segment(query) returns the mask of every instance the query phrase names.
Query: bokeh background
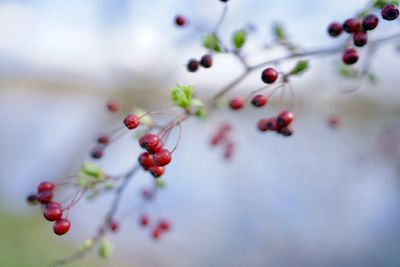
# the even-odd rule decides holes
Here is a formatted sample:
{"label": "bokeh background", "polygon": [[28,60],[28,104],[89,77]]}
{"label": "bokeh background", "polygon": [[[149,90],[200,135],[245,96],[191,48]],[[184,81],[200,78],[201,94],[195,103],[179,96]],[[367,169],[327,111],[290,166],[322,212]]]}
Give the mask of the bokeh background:
{"label": "bokeh background", "polygon": [[[193,120],[185,123],[181,144],[165,177],[167,188],[148,212],[167,217],[173,222],[173,231],[158,242],[151,241],[148,233],[137,226],[137,195],[151,180],[144,172],[137,176],[125,195],[119,216],[124,218],[120,234],[110,237],[116,249],[112,260],[98,260],[94,252],[85,259],[69,266],[283,266],[400,266],[400,185],[400,130],[399,55],[394,41],[379,47],[370,69],[378,77],[375,84],[366,83],[351,95],[342,92],[358,83],[344,80],[336,73],[340,55],[312,60],[312,69],[304,76],[293,80],[297,113],[294,136],[290,138],[258,134],[254,125],[258,118],[274,111],[273,105],[261,112],[250,109],[237,113],[222,110],[205,122]],[[175,15],[181,13],[202,25],[214,25],[223,7],[218,0],[166,0],[152,1],[130,0],[12,0],[2,0],[0,7],[0,267],[46,266],[51,261],[72,253],[80,243],[93,233],[109,205],[109,195],[94,202],[80,202],[71,214],[73,226],[69,235],[60,238],[53,235],[50,224],[44,222],[38,209],[26,206],[25,197],[42,180],[55,180],[71,175],[88,156],[87,152],[98,134],[121,123],[121,117],[106,112],[104,105],[109,98],[149,110],[162,109],[169,106],[168,89],[177,82],[193,84],[198,95],[207,98],[240,73],[240,65],[227,55],[216,56],[214,68],[193,74],[185,71],[185,63],[189,58],[199,57],[205,52],[201,45],[201,35],[194,31],[176,29],[172,22]],[[340,1],[316,0],[293,1],[230,0],[228,15],[223,25],[223,35],[228,41],[232,31],[250,23],[256,26],[245,52],[260,51],[252,56],[254,62],[283,53],[278,49],[261,49],[273,40],[270,26],[277,21],[283,22],[291,39],[306,49],[333,46],[341,41],[328,38],[325,31],[327,24],[333,20],[343,21],[368,3],[363,0]],[[128,169],[140,151],[130,135],[114,146],[99,164],[112,174]],[[229,121],[234,127],[233,136],[238,146],[233,160],[229,162],[222,160],[222,151],[209,147],[209,138],[222,121]],[[230,94],[242,96],[261,85],[256,73]],[[371,38],[397,32],[399,24],[382,22]],[[340,116],[341,124],[336,130],[328,126],[326,118],[333,114]]]}

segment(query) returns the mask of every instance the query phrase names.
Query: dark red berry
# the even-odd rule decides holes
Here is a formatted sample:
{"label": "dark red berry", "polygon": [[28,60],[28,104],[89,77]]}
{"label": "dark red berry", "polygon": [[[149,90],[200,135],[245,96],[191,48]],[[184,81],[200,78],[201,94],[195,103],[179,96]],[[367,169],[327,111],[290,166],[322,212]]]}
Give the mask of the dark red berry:
{"label": "dark red berry", "polygon": [[153,146],[150,146],[147,150],[150,154],[154,154],[162,149],[163,145],[163,143],[161,140],[157,145]]}
{"label": "dark red berry", "polygon": [[262,72],[261,79],[262,79],[264,83],[271,84],[275,82],[277,80],[278,76],[278,71],[273,68],[267,68]]}
{"label": "dark red berry", "polygon": [[119,229],[119,223],[117,221],[113,220],[112,220],[109,225],[110,230],[113,232],[117,232]]}
{"label": "dark red berry", "polygon": [[109,136],[105,135],[100,136],[97,140],[97,142],[100,144],[104,144],[104,145],[108,144],[110,140]]}
{"label": "dark red berry", "polygon": [[359,31],[360,27],[360,21],[357,19],[347,19],[343,24],[343,30],[349,33],[353,33]]}
{"label": "dark red berry", "polygon": [[195,72],[197,71],[199,66],[199,62],[195,59],[190,59],[187,64],[187,68],[189,72]]}
{"label": "dark red berry", "polygon": [[111,112],[117,112],[119,110],[119,106],[118,103],[112,100],[110,100],[106,103],[108,104],[106,105],[108,110]]}
{"label": "dark red berry", "polygon": [[233,110],[238,110],[242,108],[243,108],[244,104],[244,101],[242,99],[238,98],[233,98],[229,103],[230,108]]}
{"label": "dark red berry", "polygon": [[45,181],[47,182],[42,182],[38,185],[37,189],[38,193],[45,191],[52,191],[54,189],[55,185],[54,183],[50,182],[49,182]]}
{"label": "dark red berry", "polygon": [[38,194],[38,199],[40,203],[45,204],[49,203],[52,199],[53,195],[51,191],[42,191],[42,192]]}
{"label": "dark red berry", "polygon": [[171,155],[170,151],[166,149],[162,149],[154,154],[153,157],[154,164],[158,166],[165,166],[169,164],[171,160]]}
{"label": "dark red berry", "polygon": [[35,194],[30,194],[26,199],[27,202],[32,205],[38,204],[38,196]]}
{"label": "dark red berry", "polygon": [[149,168],[150,173],[151,173],[154,178],[157,178],[163,175],[165,171],[165,168],[161,166],[153,166]]}
{"label": "dark red berry", "polygon": [[256,107],[261,107],[267,104],[268,98],[264,95],[257,95],[253,97],[251,101],[251,104]]}
{"label": "dark red berry", "polygon": [[285,127],[289,125],[293,120],[294,118],[294,114],[292,112],[286,111],[282,111],[278,116],[276,120],[279,127]]}
{"label": "dark red berry", "polygon": [[62,235],[66,234],[69,230],[71,225],[69,220],[67,219],[59,219],[54,223],[53,228],[54,233],[58,235]]}
{"label": "dark red berry", "polygon": [[350,65],[355,64],[358,60],[359,57],[357,51],[355,49],[349,48],[351,49],[346,49],[343,54],[342,59],[345,64]]}
{"label": "dark red berry", "polygon": [[147,152],[145,152],[140,155],[138,160],[139,160],[140,165],[142,166],[144,170],[147,170],[154,165],[153,160],[153,155]]}
{"label": "dark red berry", "polygon": [[91,153],[91,157],[94,159],[98,159],[103,157],[103,150],[99,148],[95,148]]}
{"label": "dark red berry", "polygon": [[170,230],[171,226],[170,227],[170,222],[165,219],[160,219],[158,226],[158,228],[162,229],[160,230],[166,231]]}
{"label": "dark red berry", "polygon": [[146,226],[149,225],[150,221],[149,217],[145,214],[144,214],[140,217],[139,222],[142,226]]}
{"label": "dark red berry", "polygon": [[162,231],[161,229],[157,227],[156,229],[155,227],[152,231],[152,238],[155,240],[157,240],[161,237]]}
{"label": "dark red berry", "polygon": [[260,131],[276,131],[278,128],[277,122],[276,118],[264,118],[259,120],[257,126]]}
{"label": "dark red berry", "polygon": [[387,4],[382,8],[381,13],[383,19],[391,21],[391,20],[395,20],[399,15],[399,9],[393,4]]}
{"label": "dark red berry", "polygon": [[354,32],[353,38],[353,42],[355,46],[360,47],[364,46],[367,42],[367,33],[363,31],[359,31],[355,33]]}
{"label": "dark red berry", "polygon": [[200,65],[204,67],[205,68],[210,68],[212,65],[212,56],[209,54],[207,54],[203,56],[202,57],[200,61]]}
{"label": "dark red berry", "polygon": [[56,207],[60,209],[62,209],[62,207],[60,203],[55,201],[52,201],[48,203],[47,202],[46,207],[52,207],[50,206],[55,207]]}
{"label": "dark red berry", "polygon": [[283,127],[279,129],[278,133],[286,137],[288,137],[293,135],[293,131],[288,127]]}
{"label": "dark red berry", "polygon": [[370,14],[364,17],[362,22],[363,30],[365,30],[366,31],[375,29],[377,26],[379,21],[378,17],[372,14]]}
{"label": "dark red berry", "polygon": [[186,18],[184,16],[180,15],[179,15],[175,17],[175,23],[176,25],[181,27],[186,25]]}
{"label": "dark red berry", "polygon": [[335,22],[331,23],[328,27],[328,32],[330,36],[335,37],[339,36],[342,33],[343,29],[342,25],[341,24],[337,22]]}
{"label": "dark red berry", "polygon": [[341,122],[341,120],[339,116],[337,115],[331,115],[330,117],[329,115],[327,122],[328,120],[328,125],[333,128],[336,128],[340,126]]}
{"label": "dark red berry", "polygon": [[160,144],[162,145],[162,143],[157,135],[149,133],[150,134],[146,134],[139,139],[139,143],[141,147],[147,150],[151,153],[154,153],[160,149],[161,149]]}
{"label": "dark red berry", "polygon": [[131,130],[137,128],[140,123],[140,118],[137,116],[133,114],[130,114],[126,116],[124,120],[124,123],[127,128]]}
{"label": "dark red berry", "polygon": [[51,206],[46,206],[46,208],[44,210],[43,214],[46,220],[51,221],[56,221],[62,218],[62,212],[61,208],[54,205],[49,205]]}

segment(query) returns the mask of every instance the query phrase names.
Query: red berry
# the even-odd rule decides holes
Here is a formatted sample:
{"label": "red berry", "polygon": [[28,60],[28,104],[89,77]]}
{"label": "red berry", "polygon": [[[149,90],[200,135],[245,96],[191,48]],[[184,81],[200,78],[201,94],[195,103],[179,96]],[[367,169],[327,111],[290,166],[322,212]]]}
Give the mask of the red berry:
{"label": "red berry", "polygon": [[366,31],[375,29],[377,26],[379,21],[378,17],[372,14],[369,14],[363,18],[362,25],[364,30]]}
{"label": "red berry", "polygon": [[199,62],[195,59],[190,59],[187,64],[187,68],[189,72],[195,72],[197,71],[199,66]]}
{"label": "red berry", "polygon": [[155,240],[157,240],[161,237],[162,231],[161,229],[157,227],[156,229],[155,227],[152,231],[152,238]]}
{"label": "red berry", "polygon": [[350,65],[355,64],[358,60],[359,57],[357,51],[354,49],[350,48],[345,50],[343,56],[342,55],[342,60],[345,64]]}
{"label": "red berry", "polygon": [[99,159],[103,157],[103,150],[101,149],[98,148],[94,149],[91,153],[91,157],[94,159]]}
{"label": "red berry", "polygon": [[67,219],[59,219],[54,223],[53,228],[54,233],[58,235],[62,235],[66,234],[69,230],[71,225],[69,220]]}
{"label": "red berry", "polygon": [[38,194],[38,199],[40,203],[44,204],[49,203],[52,199],[53,195],[51,191],[42,191],[42,192]]}
{"label": "red berry", "polygon": [[271,84],[275,82],[277,80],[278,76],[278,71],[273,68],[267,68],[262,72],[261,79],[262,79],[264,83]]}
{"label": "red berry", "polygon": [[49,182],[45,181],[47,182],[42,182],[38,185],[37,189],[38,193],[45,191],[52,191],[54,189],[55,185],[54,183],[50,182]]}
{"label": "red berry", "polygon": [[110,140],[109,136],[105,135],[100,136],[97,140],[97,142],[100,144],[104,144],[104,145],[108,144]]}
{"label": "red berry", "polygon": [[361,31],[357,31],[359,32],[354,33],[353,37],[353,41],[354,45],[360,47],[364,46],[367,42],[367,36],[366,32]]}
{"label": "red berry", "polygon": [[387,4],[382,8],[381,13],[383,19],[391,21],[391,20],[395,20],[399,15],[399,9],[393,4]]}
{"label": "red berry", "polygon": [[131,130],[137,128],[140,123],[140,118],[137,116],[133,114],[130,114],[126,116],[124,120],[124,123],[127,128]]}
{"label": "red berry", "polygon": [[118,103],[112,100],[110,100],[106,103],[108,104],[106,105],[108,110],[111,112],[117,112],[119,110],[119,106]]}
{"label": "red berry", "polygon": [[340,126],[341,120],[339,116],[337,115],[332,115],[328,117],[328,125],[333,128],[338,128],[336,127]]}
{"label": "red berry", "polygon": [[285,127],[289,125],[293,120],[294,118],[294,114],[292,112],[286,111],[282,111],[278,116],[276,120],[279,127]]}
{"label": "red berry", "polygon": [[[139,143],[141,147],[147,150],[151,153],[154,153],[161,149],[162,145],[162,143],[157,135],[149,133],[150,134],[146,134],[139,139]],[[161,148],[160,146],[161,144]]]}
{"label": "red berry", "polygon": [[242,99],[238,98],[233,98],[229,103],[230,108],[233,110],[238,110],[242,108],[243,108],[244,104],[244,101]]}
{"label": "red berry", "polygon": [[112,220],[109,225],[110,230],[113,232],[117,232],[119,229],[119,223],[117,221],[113,220]]}
{"label": "red berry", "polygon": [[151,173],[154,178],[157,178],[163,175],[165,171],[165,168],[161,166],[153,166],[149,168],[150,173]]}
{"label": "red berry", "polygon": [[175,17],[175,23],[176,25],[181,27],[186,25],[186,18],[184,16],[180,15],[179,15]]}
{"label": "red berry", "polygon": [[49,205],[51,206],[46,206],[46,208],[44,210],[43,214],[46,219],[46,220],[51,221],[56,221],[62,218],[62,212],[61,208],[54,205]]}
{"label": "red berry", "polygon": [[52,207],[50,206],[55,207],[56,207],[60,209],[62,209],[62,207],[60,203],[55,201],[52,201],[48,203],[47,202],[46,207]]}
{"label": "red berry", "polygon": [[138,158],[140,165],[144,168],[142,169],[147,170],[154,165],[153,160],[153,155],[147,152],[143,152],[139,157],[139,160]]}
{"label": "red berry", "polygon": [[339,36],[342,33],[343,29],[342,25],[341,24],[337,22],[335,22],[331,23],[328,27],[328,32],[330,36],[335,37]]}
{"label": "red berry", "polygon": [[225,133],[219,132],[213,136],[211,140],[211,145],[215,146],[219,144],[223,141],[225,137]]}
{"label": "red berry", "polygon": [[164,231],[166,231],[170,230],[170,222],[165,219],[160,219],[158,226],[158,228]]}
{"label": "red berry", "polygon": [[267,104],[268,98],[266,96],[262,95],[257,95],[253,97],[251,101],[251,104],[256,107],[261,107]]}
{"label": "red berry", "polygon": [[202,57],[200,61],[200,65],[204,67],[205,68],[210,68],[212,65],[212,56],[209,54],[207,54],[203,56]]}
{"label": "red berry", "polygon": [[139,221],[142,226],[146,226],[149,225],[150,221],[149,216],[148,216],[145,214],[143,214],[140,218],[140,220]]}
{"label": "red berry", "polygon": [[293,133],[293,131],[288,127],[283,127],[279,129],[278,132],[279,133],[284,136],[287,137],[291,136]]}
{"label": "red berry", "polygon": [[154,164],[158,166],[165,166],[169,164],[171,160],[171,153],[166,149],[162,149],[154,154],[153,157]]}
{"label": "red berry", "polygon": [[349,33],[353,33],[359,31],[360,27],[360,21],[357,19],[347,19],[343,24],[343,30]]}
{"label": "red berry", "polygon": [[27,202],[32,205],[38,204],[38,196],[35,194],[30,194],[26,199]]}

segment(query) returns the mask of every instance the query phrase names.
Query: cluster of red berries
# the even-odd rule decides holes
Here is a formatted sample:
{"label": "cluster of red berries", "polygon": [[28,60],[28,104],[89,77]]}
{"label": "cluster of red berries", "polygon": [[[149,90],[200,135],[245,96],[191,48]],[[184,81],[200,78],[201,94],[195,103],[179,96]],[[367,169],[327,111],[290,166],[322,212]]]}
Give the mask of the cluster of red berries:
{"label": "cluster of red berries", "polygon": [[[151,229],[151,237],[155,240],[157,240],[161,238],[162,234],[163,234],[171,229],[171,225],[169,221],[165,219],[160,219]],[[146,214],[142,214],[139,218],[139,223],[142,227],[146,227],[150,225],[151,223],[150,217]]]}
{"label": "cluster of red berries", "polygon": [[235,145],[234,141],[230,138],[229,133],[232,129],[232,127],[228,124],[222,124],[216,132],[212,137],[210,143],[213,146],[217,146],[222,145],[224,150],[224,158],[229,160],[233,157]]}
{"label": "cluster of red berries", "polygon": [[40,203],[42,207],[43,211],[43,215],[45,219],[49,221],[54,222],[53,226],[53,230],[56,235],[62,235],[66,234],[69,230],[71,225],[70,221],[66,218],[62,218],[63,212],[62,205],[58,202],[52,201],[53,197],[53,192],[56,187],[54,183],[50,182],[42,182],[38,185],[36,194],[32,194],[28,196],[27,201],[31,204],[35,204]]}
{"label": "cluster of red berries", "polygon": [[143,169],[150,172],[153,177],[157,178],[163,175],[165,171],[165,166],[171,162],[171,152],[168,150],[163,148],[163,143],[157,135],[150,133],[143,135],[139,140],[139,143],[142,148],[146,150],[139,156],[138,160]]}
{"label": "cluster of red berries", "polygon": [[209,68],[212,66],[213,60],[211,55],[210,54],[206,54],[201,57],[200,61],[199,61],[195,59],[190,59],[187,64],[187,68],[189,72],[195,72],[198,70],[199,66],[201,66],[205,68]]}
{"label": "cluster of red berries", "polygon": [[[352,18],[348,19],[342,24],[335,22],[331,23],[328,27],[328,34],[333,37],[338,37],[344,31],[350,34],[352,34],[353,44],[358,47],[361,47],[367,44],[368,39],[367,32],[375,29],[378,25],[379,19],[376,15],[372,14],[368,14],[362,18]],[[392,4],[388,4],[382,8],[381,13],[382,18],[386,20],[395,20],[399,15],[399,11],[398,7]],[[343,54],[342,60],[345,64],[349,65],[354,64],[358,61],[359,57],[357,51],[353,48],[346,48]]]}
{"label": "cluster of red berries", "polygon": [[[258,95],[253,96],[250,103],[251,103],[251,105],[257,108],[260,108],[264,106],[268,103],[268,97],[262,94],[256,94]],[[236,97],[235,97],[231,99],[229,103],[229,107],[233,110],[239,110],[243,108],[245,104],[245,102],[243,99]]]}
{"label": "cluster of red berries", "polygon": [[270,131],[274,131],[284,136],[290,136],[294,133],[290,127],[290,126],[294,118],[294,114],[292,112],[286,111],[282,111],[278,116],[274,117],[260,119],[257,124],[258,129],[263,132]]}

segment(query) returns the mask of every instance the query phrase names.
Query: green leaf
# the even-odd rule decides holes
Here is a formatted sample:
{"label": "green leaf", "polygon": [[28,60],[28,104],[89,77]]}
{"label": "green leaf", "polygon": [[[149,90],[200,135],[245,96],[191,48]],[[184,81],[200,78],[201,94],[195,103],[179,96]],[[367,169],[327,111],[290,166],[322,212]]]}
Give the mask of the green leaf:
{"label": "green leaf", "polygon": [[106,183],[103,188],[105,189],[103,190],[109,191],[113,189],[114,189],[114,184],[110,183]]}
{"label": "green leaf", "polygon": [[83,178],[87,177],[91,178],[95,180],[102,180],[105,176],[104,172],[103,171],[96,163],[86,161],[84,162],[83,162],[79,171],[78,176],[79,178]]}
{"label": "green leaf", "polygon": [[206,116],[206,112],[204,108],[203,107],[199,107],[195,112],[195,116],[199,118],[204,119]]}
{"label": "green leaf", "polygon": [[192,99],[193,91],[193,87],[189,85],[186,86],[184,85],[177,84],[177,86],[173,88],[170,88],[170,93],[172,101],[175,105],[184,109],[187,110],[190,108]]}
{"label": "green leaf", "polygon": [[356,78],[358,75],[358,71],[355,69],[349,66],[344,66],[344,65],[340,67],[339,72],[340,75],[346,78]]}
{"label": "green leaf", "polygon": [[287,40],[287,36],[285,31],[282,25],[283,24],[277,23],[276,22],[273,26],[273,33],[276,41],[280,42],[281,43],[285,43]]}
{"label": "green leaf", "polygon": [[240,49],[242,48],[246,41],[247,36],[247,32],[244,30],[238,30],[233,33],[233,35],[232,40],[235,48],[239,50]]}
{"label": "green leaf", "polygon": [[155,181],[157,188],[162,189],[164,189],[166,185],[165,186],[165,181],[159,178],[157,179],[155,179]]}
{"label": "green leaf", "polygon": [[107,239],[103,239],[100,245],[99,246],[98,251],[98,255],[103,258],[109,258],[112,254],[113,250],[113,246],[112,245]]}
{"label": "green leaf", "polygon": [[377,79],[376,75],[372,73],[370,73],[369,72],[368,77],[369,82],[374,83],[376,83]]}
{"label": "green leaf", "polygon": [[292,75],[297,75],[301,74],[307,70],[309,69],[309,61],[307,60],[302,60],[298,61],[294,68],[291,70],[289,74]]}
{"label": "green leaf", "polygon": [[215,34],[207,34],[203,42],[204,47],[208,49],[212,50],[216,52],[220,52],[222,51],[221,47],[220,42],[217,35]]}
{"label": "green leaf", "polygon": [[400,0],[374,0],[372,5],[373,7],[381,9],[382,8],[386,5],[389,4],[393,4],[398,6],[400,4]]}

